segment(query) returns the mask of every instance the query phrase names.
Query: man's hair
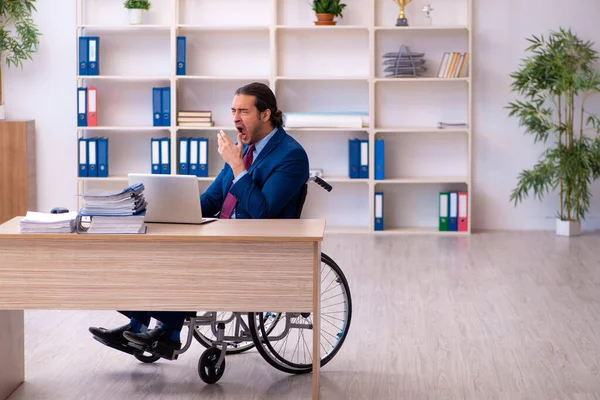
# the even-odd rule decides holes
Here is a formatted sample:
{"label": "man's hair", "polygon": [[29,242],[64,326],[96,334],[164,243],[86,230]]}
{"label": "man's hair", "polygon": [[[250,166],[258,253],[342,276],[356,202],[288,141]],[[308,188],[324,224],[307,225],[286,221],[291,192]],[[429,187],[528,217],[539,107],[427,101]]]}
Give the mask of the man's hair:
{"label": "man's hair", "polygon": [[282,111],[278,109],[275,95],[267,85],[259,82],[253,82],[237,89],[234,95],[245,95],[254,96],[255,100],[254,104],[260,113],[268,109],[271,111],[270,120],[276,129],[283,125],[283,120]]}

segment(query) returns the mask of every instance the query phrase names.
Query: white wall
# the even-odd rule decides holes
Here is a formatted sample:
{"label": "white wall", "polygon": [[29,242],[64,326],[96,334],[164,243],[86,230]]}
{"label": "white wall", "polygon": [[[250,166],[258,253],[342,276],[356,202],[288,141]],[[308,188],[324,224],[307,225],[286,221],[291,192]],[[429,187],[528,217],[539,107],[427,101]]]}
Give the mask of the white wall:
{"label": "white wall", "polygon": [[[543,150],[542,146],[534,146],[532,136],[525,136],[516,118],[509,118],[505,106],[516,97],[510,90],[510,74],[517,69],[528,45],[525,38],[534,34],[538,36],[563,27],[570,28],[584,40],[596,42],[595,50],[600,51],[600,31],[597,17],[600,13],[600,2],[593,0],[572,0],[568,2],[555,0],[499,1],[476,0],[474,18],[474,69],[474,124],[475,132],[473,152],[473,179],[475,195],[473,199],[473,227],[488,229],[554,229],[554,217],[559,206],[558,195],[548,197],[541,203],[536,200],[529,200],[515,208],[509,201],[510,192],[516,185],[518,174],[524,169],[532,167]],[[594,197],[588,220],[581,226],[586,229],[600,229],[600,185],[596,182],[593,188]],[[596,112],[600,113],[600,98],[590,104]]]}
{"label": "white wall", "polygon": [[[589,0],[573,0],[567,3],[556,0],[501,1],[475,0],[474,45],[474,84],[473,223],[474,229],[553,229],[553,220],[558,204],[556,196],[547,198],[541,204],[533,199],[515,209],[508,199],[520,171],[533,165],[543,148],[533,145],[532,138],[524,136],[515,119],[509,119],[504,108],[514,97],[510,90],[509,74],[516,69],[527,45],[525,38],[533,34],[545,34],[559,26],[570,27],[583,38],[600,43],[600,33],[595,16],[600,15],[600,2]],[[23,70],[3,69],[6,110],[8,119],[35,119],[37,130],[38,207],[42,212],[59,205],[75,209],[76,193],[75,88],[76,59],[75,44],[75,0],[38,1],[38,11],[34,17],[42,33],[40,49],[34,57],[34,62],[27,62]],[[600,229],[600,185],[595,184],[593,205],[585,228]],[[595,108],[600,112],[600,102],[595,101]],[[356,2],[348,1],[350,8]],[[362,1],[356,6],[363,6],[366,2]]]}

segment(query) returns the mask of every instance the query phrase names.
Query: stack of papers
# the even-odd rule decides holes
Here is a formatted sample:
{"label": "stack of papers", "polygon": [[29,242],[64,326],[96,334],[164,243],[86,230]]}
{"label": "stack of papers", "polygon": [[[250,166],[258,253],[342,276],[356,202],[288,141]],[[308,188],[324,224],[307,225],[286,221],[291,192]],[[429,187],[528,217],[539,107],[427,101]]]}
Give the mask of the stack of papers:
{"label": "stack of papers", "polygon": [[56,214],[36,212],[28,211],[25,217],[20,222],[20,233],[69,233],[74,231],[76,222],[77,213],[75,212]]}
{"label": "stack of papers", "polygon": [[143,184],[136,184],[119,191],[88,191],[82,195],[84,205],[77,216],[76,221],[76,232],[81,233],[118,234],[137,234],[146,232],[146,227],[144,222],[145,212],[147,204],[144,197],[144,188]]}
{"label": "stack of papers", "polygon": [[77,229],[78,233],[117,234],[137,234],[146,232],[146,227],[144,221],[144,214],[131,216],[104,216],[100,215],[94,216],[82,216],[78,217]]}
{"label": "stack of papers", "polygon": [[136,184],[119,191],[88,191],[82,195],[84,205],[80,213],[84,215],[109,215],[113,216],[122,215],[134,215],[145,211],[147,204],[143,194],[144,188],[143,184]]}

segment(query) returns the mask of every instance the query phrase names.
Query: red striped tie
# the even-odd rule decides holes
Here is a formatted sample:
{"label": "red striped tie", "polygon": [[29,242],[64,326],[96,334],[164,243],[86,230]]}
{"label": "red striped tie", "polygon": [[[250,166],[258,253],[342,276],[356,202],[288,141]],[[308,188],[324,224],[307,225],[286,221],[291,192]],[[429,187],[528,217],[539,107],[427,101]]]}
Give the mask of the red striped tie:
{"label": "red striped tie", "polygon": [[[218,218],[225,219],[229,219],[235,207],[237,200],[229,191],[222,206],[221,212]],[[243,157],[243,161],[245,169],[248,170],[252,164],[253,158],[253,153],[255,146],[253,143],[248,149],[245,156]],[[230,189],[233,185],[233,182],[230,187]]]}

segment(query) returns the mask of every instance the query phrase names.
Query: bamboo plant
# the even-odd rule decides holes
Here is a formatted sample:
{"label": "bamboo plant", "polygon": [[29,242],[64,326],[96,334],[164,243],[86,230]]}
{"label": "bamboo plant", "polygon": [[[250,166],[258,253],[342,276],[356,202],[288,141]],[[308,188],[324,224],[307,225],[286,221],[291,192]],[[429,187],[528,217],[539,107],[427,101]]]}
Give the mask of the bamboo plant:
{"label": "bamboo plant", "polygon": [[[32,60],[32,54],[36,52],[39,44],[39,39],[40,33],[32,18],[32,12],[37,11],[34,5],[36,0],[5,0],[0,2],[0,60],[4,61],[8,67],[12,66],[17,67],[23,67],[23,61],[28,60]],[[0,105],[3,105],[2,84],[2,69],[0,65]]]}
{"label": "bamboo plant", "polygon": [[548,193],[557,189],[560,197],[560,209],[556,217],[564,221],[579,221],[585,219],[591,201],[590,185],[600,174],[600,118],[585,107],[591,96],[600,92],[600,75],[594,68],[598,55],[592,42],[582,40],[569,30],[560,28],[558,32],[551,32],[547,38],[533,36],[527,40],[532,44],[525,50],[530,53],[518,70],[510,75],[512,79],[512,90],[522,96],[523,100],[516,100],[508,104],[509,115],[518,117],[520,126],[525,127],[525,133],[534,136],[534,143],[546,143],[550,137],[553,141],[552,145],[547,147],[534,167],[519,173],[517,185],[510,195],[510,200],[516,205],[533,192],[533,196],[540,200]]}

